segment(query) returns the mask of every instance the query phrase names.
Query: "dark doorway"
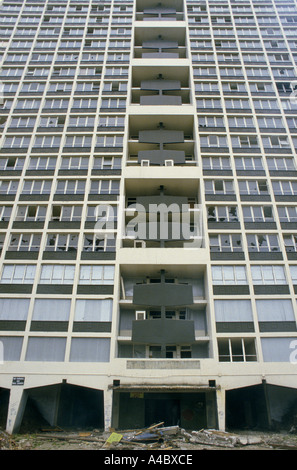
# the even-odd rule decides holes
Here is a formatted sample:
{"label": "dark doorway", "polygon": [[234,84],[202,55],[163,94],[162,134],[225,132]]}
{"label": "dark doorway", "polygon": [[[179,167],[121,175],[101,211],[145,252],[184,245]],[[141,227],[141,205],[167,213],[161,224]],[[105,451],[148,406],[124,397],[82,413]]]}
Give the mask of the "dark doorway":
{"label": "dark doorway", "polygon": [[155,423],[164,422],[164,426],[171,426],[180,424],[180,400],[178,399],[167,398],[165,399],[155,398],[145,399],[145,426],[149,426]]}
{"label": "dark doorway", "polygon": [[61,385],[57,422],[57,425],[64,428],[94,428],[103,429],[104,425],[103,398],[103,392],[99,390],[95,390],[88,388],[66,384]]}
{"label": "dark doorway", "polygon": [[265,397],[265,391],[263,385],[252,386],[239,389],[230,390],[226,392],[226,426],[229,430],[232,429],[268,429],[268,422],[267,405]]}
{"label": "dark doorway", "polygon": [[8,389],[0,388],[0,427],[5,429],[6,428],[6,424],[8,411],[9,402],[10,392]]}

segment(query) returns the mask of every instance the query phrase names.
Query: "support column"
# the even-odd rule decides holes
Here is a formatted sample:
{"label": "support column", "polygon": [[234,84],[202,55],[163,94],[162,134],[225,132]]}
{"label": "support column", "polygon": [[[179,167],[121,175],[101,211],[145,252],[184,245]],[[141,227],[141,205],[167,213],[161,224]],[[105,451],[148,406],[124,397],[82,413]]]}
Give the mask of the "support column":
{"label": "support column", "polygon": [[225,417],[225,410],[226,394],[225,390],[217,390],[216,398],[217,400],[217,407],[218,425],[218,429],[222,431],[225,431],[226,426]]}
{"label": "support column", "polygon": [[105,389],[104,392],[104,427],[105,431],[109,431],[112,426],[112,414],[113,394],[113,390],[111,389]]}
{"label": "support column", "polygon": [[10,391],[10,395],[7,420],[6,431],[10,434],[17,433],[21,425],[22,420],[27,400],[27,391],[21,387],[15,386]]}

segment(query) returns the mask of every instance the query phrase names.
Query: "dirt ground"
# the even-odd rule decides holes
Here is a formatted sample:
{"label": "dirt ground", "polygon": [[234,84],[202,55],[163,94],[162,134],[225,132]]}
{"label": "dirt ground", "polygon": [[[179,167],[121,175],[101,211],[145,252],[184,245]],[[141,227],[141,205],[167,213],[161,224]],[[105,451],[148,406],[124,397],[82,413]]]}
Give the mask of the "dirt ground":
{"label": "dirt ground", "polygon": [[98,430],[86,431],[66,431],[58,429],[46,430],[41,430],[35,433],[10,435],[0,429],[0,450],[39,450],[43,451],[58,450],[65,450],[69,451],[78,450],[122,450],[137,451],[141,450],[148,451],[176,450],[183,451],[216,450],[297,450],[297,434],[291,434],[287,432],[269,432],[243,431],[231,433],[212,430],[188,431],[179,428],[175,429],[156,427],[155,430],[130,430],[103,432]]}

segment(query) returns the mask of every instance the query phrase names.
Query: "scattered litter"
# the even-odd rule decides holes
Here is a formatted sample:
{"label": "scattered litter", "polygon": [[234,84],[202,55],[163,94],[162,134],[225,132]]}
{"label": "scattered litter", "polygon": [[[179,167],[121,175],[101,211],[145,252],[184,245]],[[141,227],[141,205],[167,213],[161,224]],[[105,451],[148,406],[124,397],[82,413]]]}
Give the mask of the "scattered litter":
{"label": "scattered litter", "polygon": [[108,432],[95,429],[91,431],[87,430],[63,430],[59,428],[41,429],[35,433],[10,435],[0,429],[0,450],[63,450],[67,449],[72,450],[109,450],[114,449],[119,450],[181,450],[188,451],[199,450],[262,449],[271,450],[280,449],[297,450],[297,435],[288,433],[246,431],[232,432],[225,432],[214,429],[186,430],[178,426],[164,426],[163,422],[141,429],[120,430],[116,432],[113,428]]}

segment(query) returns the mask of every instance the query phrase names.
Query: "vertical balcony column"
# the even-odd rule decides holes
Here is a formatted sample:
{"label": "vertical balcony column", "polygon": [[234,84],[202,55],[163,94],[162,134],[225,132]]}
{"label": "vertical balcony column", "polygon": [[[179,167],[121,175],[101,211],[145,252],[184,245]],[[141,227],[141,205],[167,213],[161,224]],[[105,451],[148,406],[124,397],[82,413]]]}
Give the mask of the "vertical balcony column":
{"label": "vertical balcony column", "polygon": [[16,386],[11,389],[9,403],[7,419],[6,430],[9,434],[17,433],[21,425],[22,420],[25,408],[27,401],[27,393],[22,386]]}
{"label": "vertical balcony column", "polygon": [[109,431],[112,426],[112,412],[113,396],[113,392],[112,388],[105,388],[104,391],[104,427],[105,431]]}
{"label": "vertical balcony column", "polygon": [[225,417],[226,394],[226,391],[223,389],[219,389],[221,390],[217,390],[216,399],[217,399],[217,403],[218,423],[218,429],[222,431],[225,431],[226,422]]}

